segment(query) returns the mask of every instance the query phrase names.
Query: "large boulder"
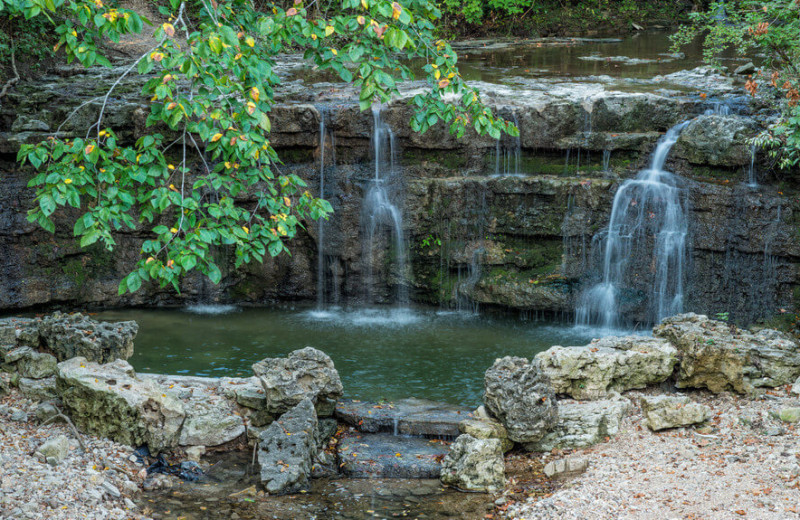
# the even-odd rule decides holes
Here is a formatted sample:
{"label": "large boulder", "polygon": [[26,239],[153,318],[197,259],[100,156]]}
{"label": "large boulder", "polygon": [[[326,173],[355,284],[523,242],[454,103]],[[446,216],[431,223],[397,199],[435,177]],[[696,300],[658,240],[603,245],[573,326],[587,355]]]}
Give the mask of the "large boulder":
{"label": "large boulder", "polygon": [[698,117],[688,124],[681,134],[675,148],[675,156],[687,159],[690,163],[717,166],[732,167],[745,165],[751,163],[752,151],[752,145],[747,141],[759,132],[759,128],[752,118],[735,115],[706,115]]}
{"label": "large boulder", "polygon": [[680,388],[706,388],[716,393],[731,390],[742,393],[749,392],[755,387],[776,387],[793,383],[800,374],[800,349],[797,342],[786,334],[773,330],[764,330],[754,333],[740,329],[730,324],[710,319],[706,316],[689,313],[665,319],[654,328],[654,335],[669,340],[679,351],[679,368],[676,386]]}
{"label": "large boulder", "polygon": [[707,406],[692,401],[686,396],[676,396],[659,395],[655,396],[644,396],[641,400],[641,408],[647,424],[650,429],[655,431],[672,428],[682,427],[704,422],[711,417],[711,409]]}
{"label": "large boulder", "polygon": [[443,483],[464,491],[495,492],[503,489],[505,485],[504,461],[501,443],[498,439],[477,439],[467,434],[459,436],[451,446],[449,453],[443,458],[440,478]]}
{"label": "large boulder", "polygon": [[546,376],[540,369],[537,361],[529,362],[523,358],[507,356],[496,360],[494,364],[485,374],[485,383],[484,403],[488,411],[506,427],[509,439],[516,442],[527,443],[539,441],[555,424],[558,416],[555,394]]}
{"label": "large boulder", "polygon": [[122,359],[103,365],[91,362],[82,357],[76,357],[58,364],[56,383],[57,392],[75,425],[84,432],[104,437],[133,446],[147,444],[151,452],[155,453],[178,445],[181,428],[185,418],[184,407],[171,390],[160,386],[153,381],[137,378],[131,365]]}
{"label": "large boulder", "polygon": [[100,363],[107,363],[118,359],[127,360],[133,354],[134,344],[134,339],[138,331],[138,325],[135,321],[115,322],[99,322],[79,313],[69,315],[58,312],[43,318],[39,326],[39,338],[43,347],[50,351],[60,362],[79,356],[89,361]]}
{"label": "large boulder", "polygon": [[291,352],[286,358],[267,358],[253,365],[254,374],[260,381],[265,393],[264,397],[267,412],[276,415],[284,413],[305,399],[310,399],[321,417],[333,415],[337,400],[342,396],[343,388],[339,375],[330,357],[318,350],[310,347]]}
{"label": "large boulder", "polygon": [[663,382],[671,376],[678,360],[676,349],[663,339],[638,336],[608,337],[596,340],[586,346],[576,347],[555,346],[536,356],[542,371],[547,375],[555,392],[559,394],[566,394],[576,399],[596,399],[608,396],[610,392],[621,392]]}
{"label": "large boulder", "polygon": [[529,451],[548,452],[555,448],[565,449],[586,447],[602,442],[608,437],[614,437],[619,431],[622,421],[630,406],[629,400],[617,396],[612,399],[592,401],[573,401],[569,400],[559,401],[558,412],[558,421],[553,429],[536,442],[525,443],[524,447]]}
{"label": "large boulder", "polygon": [[305,398],[274,422],[261,433],[258,450],[258,459],[261,469],[261,480],[267,492],[274,495],[298,492],[308,488],[312,470],[314,456],[317,446],[316,436],[318,421],[314,406],[310,399]]}

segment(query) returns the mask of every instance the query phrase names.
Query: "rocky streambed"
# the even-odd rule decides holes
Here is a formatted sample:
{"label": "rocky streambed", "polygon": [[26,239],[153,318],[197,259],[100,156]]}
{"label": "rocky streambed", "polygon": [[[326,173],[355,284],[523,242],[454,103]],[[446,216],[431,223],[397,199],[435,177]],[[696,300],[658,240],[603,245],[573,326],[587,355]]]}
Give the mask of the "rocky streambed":
{"label": "rocky streambed", "polygon": [[[136,332],[135,323],[100,323],[82,315],[57,314],[35,319],[0,319],[2,405],[3,464],[0,478],[3,512],[13,518],[73,518],[80,513],[95,518],[249,518],[480,517],[542,515],[581,518],[626,514],[631,518],[649,518],[652,511],[691,511],[683,506],[706,507],[698,494],[725,487],[706,517],[727,519],[735,507],[766,514],[795,512],[783,500],[797,491],[799,473],[796,424],[800,421],[800,349],[795,339],[771,329],[753,333],[695,314],[675,316],[656,326],[653,337],[607,337],[581,347],[553,347],[532,359],[505,357],[486,370],[484,404],[476,410],[416,399],[371,403],[342,399],[343,389],[334,365],[325,354],[311,347],[257,363],[250,378],[205,378],[135,373],[126,360]],[[658,487],[673,481],[686,499]],[[688,472],[697,489],[679,481]],[[755,476],[726,472],[730,465]],[[600,507],[587,498],[605,496]],[[464,495],[453,490],[483,492]],[[630,489],[633,499],[619,491]]]}

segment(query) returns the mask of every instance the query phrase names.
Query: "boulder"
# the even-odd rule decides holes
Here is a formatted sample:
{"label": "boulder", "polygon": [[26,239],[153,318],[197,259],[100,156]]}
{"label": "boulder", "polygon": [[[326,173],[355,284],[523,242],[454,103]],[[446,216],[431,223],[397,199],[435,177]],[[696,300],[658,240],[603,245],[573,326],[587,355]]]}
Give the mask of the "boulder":
{"label": "boulder", "polygon": [[253,365],[254,375],[258,377],[265,393],[266,407],[268,413],[275,415],[284,413],[305,399],[311,399],[320,418],[333,415],[336,402],[342,395],[343,389],[339,375],[330,357],[319,350],[309,347],[291,352],[286,358],[267,358]]}
{"label": "boulder", "polygon": [[583,472],[588,468],[588,459],[577,457],[570,457],[565,459],[560,459],[551,461],[546,464],[543,469],[544,474],[549,478],[562,478],[572,476],[574,476]]}
{"label": "boulder", "polygon": [[422,399],[408,398],[390,402],[377,403],[371,402],[347,400],[338,402],[336,406],[336,417],[347,424],[356,427],[359,431],[372,433],[381,432],[390,432],[396,434],[457,437],[460,433],[458,424],[470,415],[470,410],[464,407]]}
{"label": "boulder", "polygon": [[792,395],[800,395],[800,378],[798,378],[794,383],[790,391]]}
{"label": "boulder", "polygon": [[117,359],[127,360],[133,353],[134,345],[134,339],[138,331],[138,325],[135,321],[117,322],[99,322],[79,313],[69,315],[58,312],[43,318],[39,327],[39,335],[42,346],[47,348],[60,362],[79,356],[89,361],[100,363],[107,363]]}
{"label": "boulder", "polygon": [[315,436],[317,429],[317,416],[312,401],[306,398],[271,424],[261,435],[258,450],[258,459],[261,469],[261,480],[267,492],[274,495],[294,493],[308,488],[317,444]]}
{"label": "boulder", "polygon": [[659,395],[657,396],[645,396],[641,398],[641,408],[649,428],[655,431],[672,428],[682,427],[704,422],[712,416],[710,407],[691,401],[687,396],[673,396]]}
{"label": "boulder", "polygon": [[12,317],[8,318],[0,318],[0,348],[4,345],[15,345],[19,342],[26,344],[37,344],[39,341],[31,341],[38,337],[38,327],[36,320],[29,318]]}
{"label": "boulder", "polygon": [[486,372],[484,382],[485,386],[484,403],[488,411],[504,425],[508,432],[508,438],[515,442],[526,443],[539,441],[556,424],[558,415],[554,392],[546,376],[541,370],[537,361],[529,362],[523,358],[509,356],[495,361],[494,365]]}
{"label": "boulder", "polygon": [[497,420],[490,418],[476,418],[472,419],[467,419],[459,423],[459,431],[463,434],[467,434],[477,439],[496,439],[500,441],[502,450],[504,453],[513,448],[514,444],[508,437],[508,433],[505,427]]}
{"label": "boulder", "polygon": [[104,365],[90,362],[81,356],[59,363],[57,371],[56,388],[66,410],[76,426],[84,432],[108,438],[132,446],[147,444],[152,454],[178,445],[181,427],[185,418],[184,407],[172,391],[157,384],[153,381],[138,378],[130,364],[121,359]]}
{"label": "boulder", "polygon": [[18,385],[20,393],[30,399],[37,400],[45,400],[53,398],[57,396],[56,387],[56,377],[52,376],[47,378],[37,379],[31,379],[23,377],[19,378]]}
{"label": "boulder", "polygon": [[760,128],[752,118],[735,115],[702,115],[691,121],[682,132],[676,144],[674,155],[695,164],[729,167],[749,165],[752,157],[752,145],[747,141],[759,132]]}
{"label": "boulder", "polygon": [[706,388],[715,393],[730,390],[742,393],[749,392],[755,387],[776,387],[792,383],[800,374],[800,349],[797,342],[786,334],[768,329],[753,333],[723,322],[710,319],[706,316],[689,313],[665,319],[653,329],[654,335],[669,340],[679,351],[679,367],[676,384],[678,388]]}
{"label": "boulder", "polygon": [[60,462],[67,457],[69,450],[69,439],[64,435],[60,435],[43,443],[37,450],[38,454],[49,462],[52,460],[56,463]]}
{"label": "boulder", "polygon": [[57,361],[55,357],[49,354],[39,352],[31,351],[18,361],[16,367],[21,377],[33,379],[41,379],[50,377],[55,375],[57,365]]}
{"label": "boulder", "polygon": [[468,434],[463,434],[452,444],[449,453],[443,458],[440,478],[443,483],[464,491],[495,492],[503,489],[505,485],[505,469],[501,442],[497,439],[477,439]]}
{"label": "boulder", "polygon": [[618,396],[613,399],[590,401],[575,401],[569,400],[559,401],[558,412],[558,421],[554,428],[538,441],[527,443],[523,446],[529,451],[548,452],[555,448],[580,448],[589,446],[602,442],[608,437],[617,436],[622,420],[631,405],[628,400]]}
{"label": "boulder", "polygon": [[535,356],[543,373],[547,375],[555,392],[559,394],[566,394],[576,399],[597,399],[606,397],[611,392],[621,392],[663,382],[671,376],[678,360],[676,349],[663,339],[638,336],[608,337],[596,340],[588,345],[579,347],[567,347],[555,346]]}
{"label": "boulder", "polygon": [[785,422],[792,423],[796,423],[800,422],[800,407],[790,407],[781,409],[778,415],[781,420]]}

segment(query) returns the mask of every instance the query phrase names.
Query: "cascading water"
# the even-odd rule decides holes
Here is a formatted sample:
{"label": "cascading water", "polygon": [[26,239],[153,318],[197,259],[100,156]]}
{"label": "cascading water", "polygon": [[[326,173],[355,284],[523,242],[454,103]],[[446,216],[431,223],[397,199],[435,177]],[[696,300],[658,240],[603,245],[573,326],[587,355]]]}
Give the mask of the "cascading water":
{"label": "cascading water", "polygon": [[751,159],[749,167],[747,171],[747,181],[746,183],[748,187],[754,188],[758,187],[757,177],[756,162],[755,163],[757,148],[755,144],[751,147]]}
{"label": "cascading water", "polygon": [[[318,310],[322,310],[325,305],[325,283],[326,279],[325,274],[325,223],[324,219],[319,219],[318,224],[318,242],[317,289],[317,304]],[[320,123],[319,127],[320,139],[319,143],[320,149],[320,182],[319,197],[325,199],[325,148],[326,126],[326,118],[327,112],[324,107],[320,111]]]}
{"label": "cascading water", "polygon": [[381,118],[381,106],[375,105],[372,110],[374,123],[372,144],[373,148],[375,171],[363,203],[362,214],[362,225],[364,232],[364,238],[362,244],[363,257],[365,264],[365,284],[368,302],[373,302],[373,269],[375,261],[374,252],[381,232],[388,228],[391,232],[393,243],[395,272],[397,277],[397,288],[396,301],[400,304],[407,304],[409,299],[406,281],[407,261],[406,243],[404,235],[402,211],[396,202],[398,178],[395,163],[395,139],[392,130]]}
{"label": "cascading water", "polygon": [[[505,136],[496,141],[495,164],[495,171],[494,176],[498,177],[503,176],[520,176],[521,142],[520,136],[514,137]],[[511,109],[511,118],[518,129],[519,125],[516,110]],[[510,139],[511,143],[506,142]]]}
{"label": "cascading water", "polygon": [[641,171],[636,178],[625,181],[618,190],[614,199],[608,229],[601,235],[604,239],[602,278],[600,282],[589,288],[581,295],[576,312],[576,323],[580,325],[598,325],[609,328],[622,327],[621,308],[622,291],[628,281],[646,279],[647,273],[633,272],[631,261],[634,257],[644,261],[653,278],[647,290],[648,311],[647,318],[650,322],[658,322],[663,318],[682,311],[684,294],[684,265],[686,253],[686,238],[688,231],[686,194],[679,186],[677,177],[664,169],[664,164],[681,131],[689,122],[684,122],[670,129],[658,143],[649,168]]}

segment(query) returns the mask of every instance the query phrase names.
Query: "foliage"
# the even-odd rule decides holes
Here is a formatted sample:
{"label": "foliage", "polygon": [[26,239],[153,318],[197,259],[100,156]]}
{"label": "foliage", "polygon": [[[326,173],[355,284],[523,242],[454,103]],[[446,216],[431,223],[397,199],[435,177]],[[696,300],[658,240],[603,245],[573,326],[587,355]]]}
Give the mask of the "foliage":
{"label": "foliage", "polygon": [[[269,116],[279,78],[275,72],[276,59],[284,51],[302,49],[306,60],[360,88],[360,106],[363,111],[376,102],[387,102],[398,93],[398,81],[413,78],[407,59],[422,56],[429,89],[413,98],[416,113],[409,124],[420,133],[443,120],[458,137],[470,128],[498,139],[503,131],[519,135],[514,125],[496,118],[481,101],[478,92],[464,83],[456,67],[456,56],[448,43],[433,38],[434,24],[441,12],[429,0],[408,0],[402,4],[385,0],[345,0],[331,19],[311,18],[301,0],[287,9],[273,3],[256,6],[246,0],[196,0],[194,4],[173,0],[159,9],[170,20],[155,28],[153,48],[131,65],[98,102],[100,115],[84,136],[69,138],[56,134],[40,144],[23,146],[18,157],[38,170],[29,185],[36,188],[36,206],[27,217],[53,233],[53,213],[63,205],[80,210],[73,230],[83,248],[100,241],[109,251],[116,246],[115,232],[126,228],[150,230],[135,269],[120,283],[120,293],[136,291],[148,279],[177,288],[180,277],[197,269],[217,284],[222,276],[212,251],[223,246],[234,249],[236,266],[288,251],[286,242],[296,235],[306,219],[328,218],[331,204],[312,195],[298,175],[281,173],[280,161],[270,142],[271,121]],[[27,18],[46,17],[52,21],[68,60],[88,65],[110,65],[100,51],[100,42],[141,31],[145,22],[136,12],[103,4],[103,0],[13,0]],[[148,77],[141,92],[151,100],[147,124],[152,132],[127,145],[103,121],[109,100],[123,76],[136,73]]]}
{"label": "foliage", "polygon": [[753,96],[760,95],[769,100],[781,113],[781,117],[756,139],[756,144],[768,149],[772,155],[780,159],[780,165],[785,168],[800,165],[800,66],[800,0],[729,0],[725,2],[713,2],[708,11],[693,13],[691,23],[681,29],[674,38],[676,47],[686,44],[698,37],[702,37],[704,42],[704,57],[710,63],[720,66],[719,57],[726,51],[731,50],[742,56],[757,56],[763,60],[758,73],[747,80],[746,89]]}

